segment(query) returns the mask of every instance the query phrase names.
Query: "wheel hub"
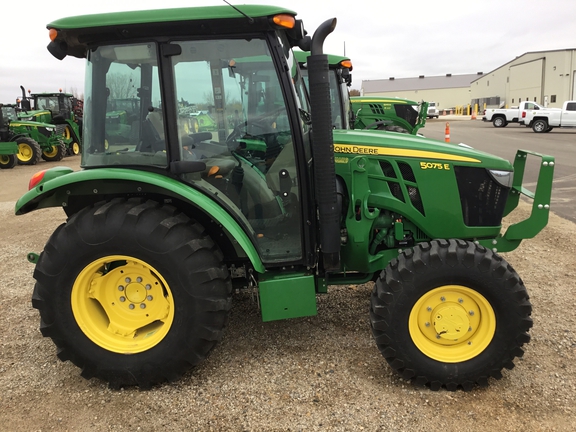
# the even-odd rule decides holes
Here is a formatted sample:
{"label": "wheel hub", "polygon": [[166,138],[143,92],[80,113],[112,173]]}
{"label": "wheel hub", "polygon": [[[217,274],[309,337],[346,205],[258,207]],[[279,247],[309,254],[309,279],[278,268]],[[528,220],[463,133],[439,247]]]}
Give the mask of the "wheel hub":
{"label": "wheel hub", "polygon": [[490,304],[483,296],[473,289],[462,286],[452,285],[446,285],[427,292],[417,301],[412,309],[409,319],[409,330],[412,340],[419,350],[429,357],[442,362],[452,363],[469,360],[483,351],[489,344],[495,332],[496,322],[494,312]]}
{"label": "wheel hub", "polygon": [[456,303],[450,303],[450,304],[437,307],[434,314],[434,328],[437,334],[443,339],[456,341],[461,337],[465,336],[470,326],[470,321],[466,312],[463,307]]}
{"label": "wheel hub", "polygon": [[97,260],[83,270],[78,277],[73,288],[72,301],[73,311],[77,322],[84,333],[97,344],[112,351],[126,353],[141,352],[160,342],[167,333],[173,319],[174,305],[170,290],[161,276],[151,267],[141,260],[124,256],[112,256]]}

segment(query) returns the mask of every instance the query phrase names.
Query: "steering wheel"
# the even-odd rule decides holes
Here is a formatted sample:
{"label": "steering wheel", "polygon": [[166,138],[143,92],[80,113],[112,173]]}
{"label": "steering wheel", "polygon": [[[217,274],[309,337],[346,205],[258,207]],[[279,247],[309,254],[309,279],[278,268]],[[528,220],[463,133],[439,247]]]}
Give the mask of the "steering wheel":
{"label": "steering wheel", "polygon": [[[271,125],[273,121],[269,123],[264,120],[270,118],[274,119],[286,109],[282,107],[274,110],[273,111],[243,122],[235,126],[226,140],[228,147],[231,152],[238,152],[239,148],[238,139],[242,137],[250,137],[272,132],[273,129]],[[257,131],[253,131],[253,127],[259,129],[259,134]]]}

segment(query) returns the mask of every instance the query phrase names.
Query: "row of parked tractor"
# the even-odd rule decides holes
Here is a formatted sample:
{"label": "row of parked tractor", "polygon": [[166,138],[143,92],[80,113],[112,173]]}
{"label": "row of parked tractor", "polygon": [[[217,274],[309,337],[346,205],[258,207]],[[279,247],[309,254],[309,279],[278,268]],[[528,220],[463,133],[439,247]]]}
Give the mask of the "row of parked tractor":
{"label": "row of parked tractor", "polygon": [[68,155],[72,156],[80,154],[81,144],[81,128],[83,108],[83,102],[72,95],[61,91],[52,93],[27,93],[21,85],[22,95],[15,104],[0,104],[0,169],[9,169],[18,165],[35,165],[42,159],[46,161],[59,161]]}

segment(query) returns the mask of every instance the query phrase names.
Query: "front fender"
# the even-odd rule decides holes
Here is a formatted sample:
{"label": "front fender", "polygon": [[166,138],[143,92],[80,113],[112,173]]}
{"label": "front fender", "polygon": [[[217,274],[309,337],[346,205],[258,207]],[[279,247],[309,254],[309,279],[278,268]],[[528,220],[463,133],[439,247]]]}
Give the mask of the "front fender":
{"label": "front fender", "polygon": [[236,220],[215,201],[203,193],[172,178],[159,174],[137,170],[121,168],[103,168],[87,170],[74,171],[67,167],[55,167],[34,175],[41,178],[33,187],[17,201],[15,208],[16,215],[22,215],[38,209],[52,207],[67,207],[70,198],[76,196],[90,197],[92,201],[98,201],[110,195],[143,196],[147,194],[154,194],[163,196],[168,199],[173,198],[189,203],[208,215],[222,226],[231,239],[235,240],[243,250],[257,272],[264,273],[265,268],[253,243],[246,232]]}

